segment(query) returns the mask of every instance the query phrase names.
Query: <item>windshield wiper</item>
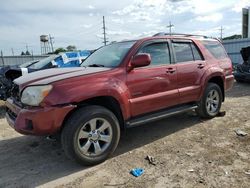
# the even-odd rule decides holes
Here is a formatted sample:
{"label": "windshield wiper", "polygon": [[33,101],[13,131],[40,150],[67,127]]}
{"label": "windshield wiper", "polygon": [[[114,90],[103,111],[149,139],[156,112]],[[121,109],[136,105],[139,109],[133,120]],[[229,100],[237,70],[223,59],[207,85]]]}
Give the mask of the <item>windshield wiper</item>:
{"label": "windshield wiper", "polygon": [[104,65],[100,64],[90,64],[92,65],[88,65],[88,67],[106,67]]}

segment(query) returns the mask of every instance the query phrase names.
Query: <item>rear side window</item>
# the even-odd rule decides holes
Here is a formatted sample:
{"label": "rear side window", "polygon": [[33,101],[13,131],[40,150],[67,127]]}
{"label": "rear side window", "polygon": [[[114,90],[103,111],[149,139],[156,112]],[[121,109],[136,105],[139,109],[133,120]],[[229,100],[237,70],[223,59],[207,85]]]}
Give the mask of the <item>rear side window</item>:
{"label": "rear side window", "polygon": [[208,50],[216,59],[222,59],[227,58],[227,57],[226,53],[224,49],[220,43],[216,41],[202,41],[202,43]]}
{"label": "rear side window", "polygon": [[192,61],[194,60],[190,43],[189,42],[185,43],[187,42],[173,42],[173,45],[176,57],[177,62],[181,62]]}
{"label": "rear side window", "polygon": [[146,53],[150,54],[151,58],[151,62],[150,66],[154,66],[161,65],[170,64],[170,55],[169,50],[168,43],[154,43],[143,47],[143,48],[139,50],[139,53]]}

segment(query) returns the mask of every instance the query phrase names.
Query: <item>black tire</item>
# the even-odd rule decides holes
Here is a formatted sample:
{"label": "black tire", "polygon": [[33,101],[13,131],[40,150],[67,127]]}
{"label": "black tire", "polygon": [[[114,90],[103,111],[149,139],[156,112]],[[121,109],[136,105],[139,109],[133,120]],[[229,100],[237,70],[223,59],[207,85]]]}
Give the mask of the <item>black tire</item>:
{"label": "black tire", "polygon": [[[116,117],[112,112],[105,108],[101,106],[87,106],[79,109],[72,114],[66,122],[64,127],[62,131],[61,140],[62,146],[65,153],[68,157],[75,160],[79,163],[86,166],[95,165],[100,163],[106,160],[115,150],[118,144],[120,137],[120,127],[118,121]],[[105,150],[102,153],[97,155],[95,151],[96,151],[96,142],[98,142],[99,147],[103,144],[101,140],[94,141],[92,137],[84,138],[83,142],[86,144],[82,147],[81,142],[82,141],[79,137],[80,131],[86,132],[88,126],[90,130],[90,134],[94,134],[92,131],[90,120],[94,120],[97,128],[99,123],[103,120],[105,122],[109,125],[108,131],[106,128],[105,131],[111,132],[111,141],[107,142],[108,146],[104,141]],[[91,142],[91,145],[88,144],[88,149],[83,151],[82,148],[85,147],[87,144],[87,142]],[[99,139],[104,133],[103,134],[99,131]],[[93,150],[92,155],[90,155],[91,149]],[[87,154],[83,152],[89,152]],[[102,126],[101,124],[99,128]]]}
{"label": "black tire", "polygon": [[[208,83],[208,84],[205,90],[200,102],[198,104],[198,108],[196,110],[197,113],[200,117],[209,119],[214,117],[217,116],[220,110],[222,102],[222,93],[221,89],[217,84],[213,83]],[[212,105],[214,106],[213,112],[208,109],[209,107],[208,101],[209,101],[209,95],[211,95],[211,92],[213,91],[218,94],[218,103],[215,107],[215,104],[209,104]],[[212,103],[213,102],[209,102],[210,103]],[[211,106],[210,107],[211,110]]]}

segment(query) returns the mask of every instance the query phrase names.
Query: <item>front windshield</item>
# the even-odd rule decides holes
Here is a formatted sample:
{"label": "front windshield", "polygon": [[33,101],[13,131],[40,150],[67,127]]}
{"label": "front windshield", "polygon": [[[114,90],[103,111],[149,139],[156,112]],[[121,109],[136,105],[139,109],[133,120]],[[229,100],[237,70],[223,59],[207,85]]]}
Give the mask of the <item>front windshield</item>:
{"label": "front windshield", "polygon": [[29,67],[29,68],[34,69],[41,69],[48,64],[58,56],[59,55],[52,55],[48,57],[44,59],[43,59],[36,63],[30,66]]}
{"label": "front windshield", "polygon": [[126,41],[128,42],[123,42],[115,43],[105,46],[99,49],[87,58],[81,65],[81,66],[100,67],[117,67],[121,62],[129,50],[135,42],[136,41]]}
{"label": "front windshield", "polygon": [[24,63],[18,66],[21,68],[26,68],[39,61],[37,60],[33,61],[31,61]]}

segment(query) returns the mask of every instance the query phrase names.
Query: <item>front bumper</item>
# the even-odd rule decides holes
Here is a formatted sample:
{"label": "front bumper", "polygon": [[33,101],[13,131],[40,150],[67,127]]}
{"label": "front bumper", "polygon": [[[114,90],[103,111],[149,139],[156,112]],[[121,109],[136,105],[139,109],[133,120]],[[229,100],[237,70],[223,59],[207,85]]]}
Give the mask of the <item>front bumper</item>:
{"label": "front bumper", "polygon": [[22,108],[16,104],[15,104],[13,100],[9,98],[6,102],[6,117],[7,121],[11,127],[12,127],[18,132],[22,134],[31,135],[52,135],[58,132],[59,131],[66,116],[70,111],[76,107],[76,106],[71,105],[67,105],[58,107],[38,107],[26,108]]}

